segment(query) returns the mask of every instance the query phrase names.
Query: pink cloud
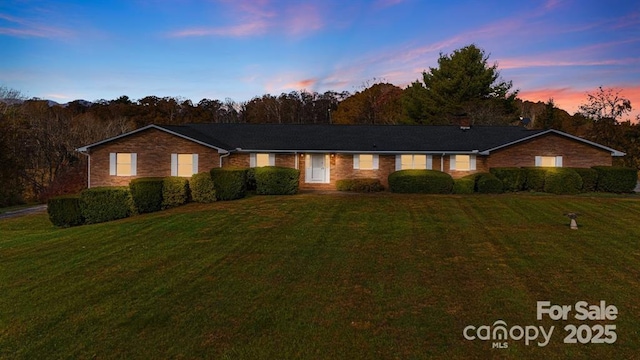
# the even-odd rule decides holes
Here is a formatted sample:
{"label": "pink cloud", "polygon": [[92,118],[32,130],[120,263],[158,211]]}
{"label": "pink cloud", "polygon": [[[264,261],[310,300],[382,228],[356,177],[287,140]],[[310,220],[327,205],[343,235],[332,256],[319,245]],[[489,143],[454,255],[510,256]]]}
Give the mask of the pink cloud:
{"label": "pink cloud", "polygon": [[70,31],[65,29],[44,25],[37,22],[15,17],[0,13],[0,20],[4,20],[10,24],[10,26],[0,27],[0,34],[5,35],[19,37],[36,37],[53,39],[51,38],[65,38],[70,37],[74,34]]}
{"label": "pink cloud", "polygon": [[305,80],[301,80],[283,85],[283,89],[284,89],[306,90],[311,91],[317,82],[317,79],[303,79]]}
{"label": "pink cloud", "polygon": [[[579,89],[567,87],[561,88],[543,88],[521,91],[518,96],[520,99],[536,102],[540,101],[545,102],[552,98],[556,106],[572,114],[578,111],[580,106],[587,102],[587,93],[595,91],[597,89]],[[633,108],[633,112],[622,120],[635,119],[640,113],[640,85],[632,85],[626,86],[605,86],[606,88],[611,87],[621,90],[620,96],[630,100]]]}
{"label": "pink cloud", "polygon": [[227,8],[225,17],[231,20],[232,24],[225,26],[201,27],[191,28],[175,31],[169,34],[170,37],[193,37],[210,36],[239,37],[258,36],[273,31],[278,31],[295,36],[316,31],[324,27],[322,15],[317,6],[310,4],[287,3],[288,6],[272,4],[269,0],[253,1],[245,0],[241,1],[223,1]]}

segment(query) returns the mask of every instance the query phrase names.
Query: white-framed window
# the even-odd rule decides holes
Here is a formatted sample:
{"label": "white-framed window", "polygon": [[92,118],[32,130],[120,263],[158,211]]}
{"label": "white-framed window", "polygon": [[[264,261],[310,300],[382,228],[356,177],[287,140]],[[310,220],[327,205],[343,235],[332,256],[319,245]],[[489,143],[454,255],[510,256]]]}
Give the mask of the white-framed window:
{"label": "white-framed window", "polygon": [[258,167],[271,166],[275,166],[275,154],[269,153],[251,153],[250,156],[250,167]]}
{"label": "white-framed window", "polygon": [[563,157],[561,156],[536,156],[535,159],[535,166],[538,167],[562,167],[563,165]]}
{"label": "white-framed window", "polygon": [[465,171],[472,171],[476,170],[476,155],[465,155],[460,154],[456,155],[450,155],[450,170]]}
{"label": "white-framed window", "polygon": [[419,169],[432,169],[432,156],[423,154],[402,154],[400,155],[396,155],[396,170]]}
{"label": "white-framed window", "polygon": [[375,154],[354,154],[353,157],[353,168],[361,170],[377,170],[379,167],[379,155]]}
{"label": "white-framed window", "polygon": [[171,176],[190,177],[194,174],[198,174],[198,154],[171,154]]}
{"label": "white-framed window", "polygon": [[110,176],[136,176],[137,172],[137,153],[110,153]]}

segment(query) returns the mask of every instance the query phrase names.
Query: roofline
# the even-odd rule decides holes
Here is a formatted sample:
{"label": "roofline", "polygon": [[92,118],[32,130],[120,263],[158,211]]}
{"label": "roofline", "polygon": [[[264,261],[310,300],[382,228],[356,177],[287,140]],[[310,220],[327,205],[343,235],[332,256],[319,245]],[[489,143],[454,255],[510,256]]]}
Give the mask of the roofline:
{"label": "roofline", "polygon": [[206,147],[211,148],[216,150],[220,153],[228,153],[229,151],[198,140],[179,133],[175,132],[154,124],[151,124],[138,129],[109,138],[92,144],[77,148],[75,150],[82,153],[86,153],[90,148],[104,144],[113,141],[150,129],[156,129],[167,133],[197,143]]}
{"label": "roofline", "polygon": [[561,131],[553,129],[550,129],[543,131],[521,139],[489,149],[480,152],[481,155],[489,155],[493,151],[498,150],[522,142],[530,140],[537,137],[552,133],[572,139],[595,147],[611,152],[611,156],[621,157],[626,155],[626,153],[608,147],[585,139],[580,137],[575,136]]}
{"label": "roofline", "polygon": [[332,153],[355,154],[427,154],[431,155],[454,154],[481,154],[479,150],[465,151],[415,151],[411,150],[401,151],[375,151],[361,150],[363,151],[355,150],[333,150],[329,149],[325,150],[289,150],[247,149],[237,148],[232,152],[243,153],[287,153],[291,154],[304,153]]}

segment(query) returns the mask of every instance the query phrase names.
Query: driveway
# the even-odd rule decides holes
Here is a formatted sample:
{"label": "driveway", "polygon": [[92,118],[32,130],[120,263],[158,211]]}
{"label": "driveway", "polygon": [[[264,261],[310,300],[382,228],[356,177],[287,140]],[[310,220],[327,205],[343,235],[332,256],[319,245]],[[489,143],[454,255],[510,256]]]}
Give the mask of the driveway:
{"label": "driveway", "polygon": [[25,208],[0,214],[0,219],[12,218],[15,217],[32,214],[46,212],[47,206],[46,204],[42,204],[44,205],[39,205]]}

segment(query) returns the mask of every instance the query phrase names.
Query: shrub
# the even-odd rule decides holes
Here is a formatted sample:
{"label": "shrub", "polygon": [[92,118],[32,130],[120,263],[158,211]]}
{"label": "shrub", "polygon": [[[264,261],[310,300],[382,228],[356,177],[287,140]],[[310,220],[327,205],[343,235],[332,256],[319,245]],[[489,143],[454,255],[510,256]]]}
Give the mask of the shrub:
{"label": "shrub", "polygon": [[524,188],[525,180],[525,172],[522,168],[510,167],[502,167],[498,168],[491,168],[490,173],[497,177],[503,184],[503,190],[509,192],[515,192],[520,191]]}
{"label": "shrub", "polygon": [[578,173],[572,169],[568,168],[551,168],[546,170],[544,185],[544,191],[549,193],[558,194],[576,194],[580,192],[583,186],[583,182],[582,179]]}
{"label": "shrub", "polygon": [[130,191],[128,187],[98,187],[86,189],[81,193],[81,204],[82,214],[88,224],[104,222],[128,217],[133,214],[134,206]]}
{"label": "shrub", "polygon": [[478,193],[490,194],[503,193],[503,182],[498,178],[494,175],[490,173],[478,173],[476,177],[475,188]]}
{"label": "shrub", "polygon": [[297,169],[285,167],[266,166],[264,167],[255,168],[256,193],[263,195],[289,195],[298,193],[300,171]]}
{"label": "shrub", "polygon": [[196,202],[203,203],[210,203],[216,201],[216,195],[213,181],[209,172],[194,174],[191,179],[189,185],[191,192],[192,200]]}
{"label": "shrub", "polygon": [[584,192],[592,192],[596,190],[597,180],[598,176],[598,172],[594,169],[590,168],[571,168],[579,174],[582,180],[583,185],[581,190]]}
{"label": "shrub", "polygon": [[544,191],[544,183],[546,172],[546,168],[536,167],[526,167],[522,168],[525,176],[524,190],[540,192]]}
{"label": "shrub", "polygon": [[257,168],[248,168],[246,171],[246,190],[249,191],[255,191],[257,184],[256,186],[255,172]]}
{"label": "shrub", "polygon": [[598,175],[596,190],[598,191],[618,193],[628,193],[633,191],[638,181],[638,177],[637,170],[632,168],[597,166],[592,168],[598,172]]}
{"label": "shrub", "polygon": [[451,193],[454,182],[451,176],[446,173],[434,170],[400,170],[390,174],[388,179],[390,191],[400,193],[421,193],[442,194]]}
{"label": "shrub", "polygon": [[163,198],[163,185],[164,179],[157,177],[147,177],[145,178],[140,178],[134,179],[130,182],[129,186],[131,193],[133,202],[136,208],[138,213],[148,213],[161,210]]}
{"label": "shrub", "polygon": [[337,190],[342,191],[365,192],[378,192],[384,190],[384,186],[381,184],[379,179],[373,178],[361,178],[359,179],[344,179],[336,181],[336,186]]}
{"label": "shrub", "polygon": [[162,197],[162,209],[166,209],[186,204],[190,199],[189,183],[187,179],[183,177],[172,176],[163,178]]}
{"label": "shrub", "polygon": [[242,198],[246,195],[246,175],[247,169],[229,168],[213,168],[210,173],[213,181],[217,200],[232,200]]}
{"label": "shrub", "polygon": [[61,227],[67,227],[76,226],[84,224],[84,218],[82,215],[80,195],[72,195],[70,196],[65,196],[50,198],[47,204],[47,213],[48,211],[50,221],[56,226]]}
{"label": "shrub", "polygon": [[473,194],[475,191],[475,179],[473,178],[464,177],[462,178],[454,179],[453,193],[456,194]]}

